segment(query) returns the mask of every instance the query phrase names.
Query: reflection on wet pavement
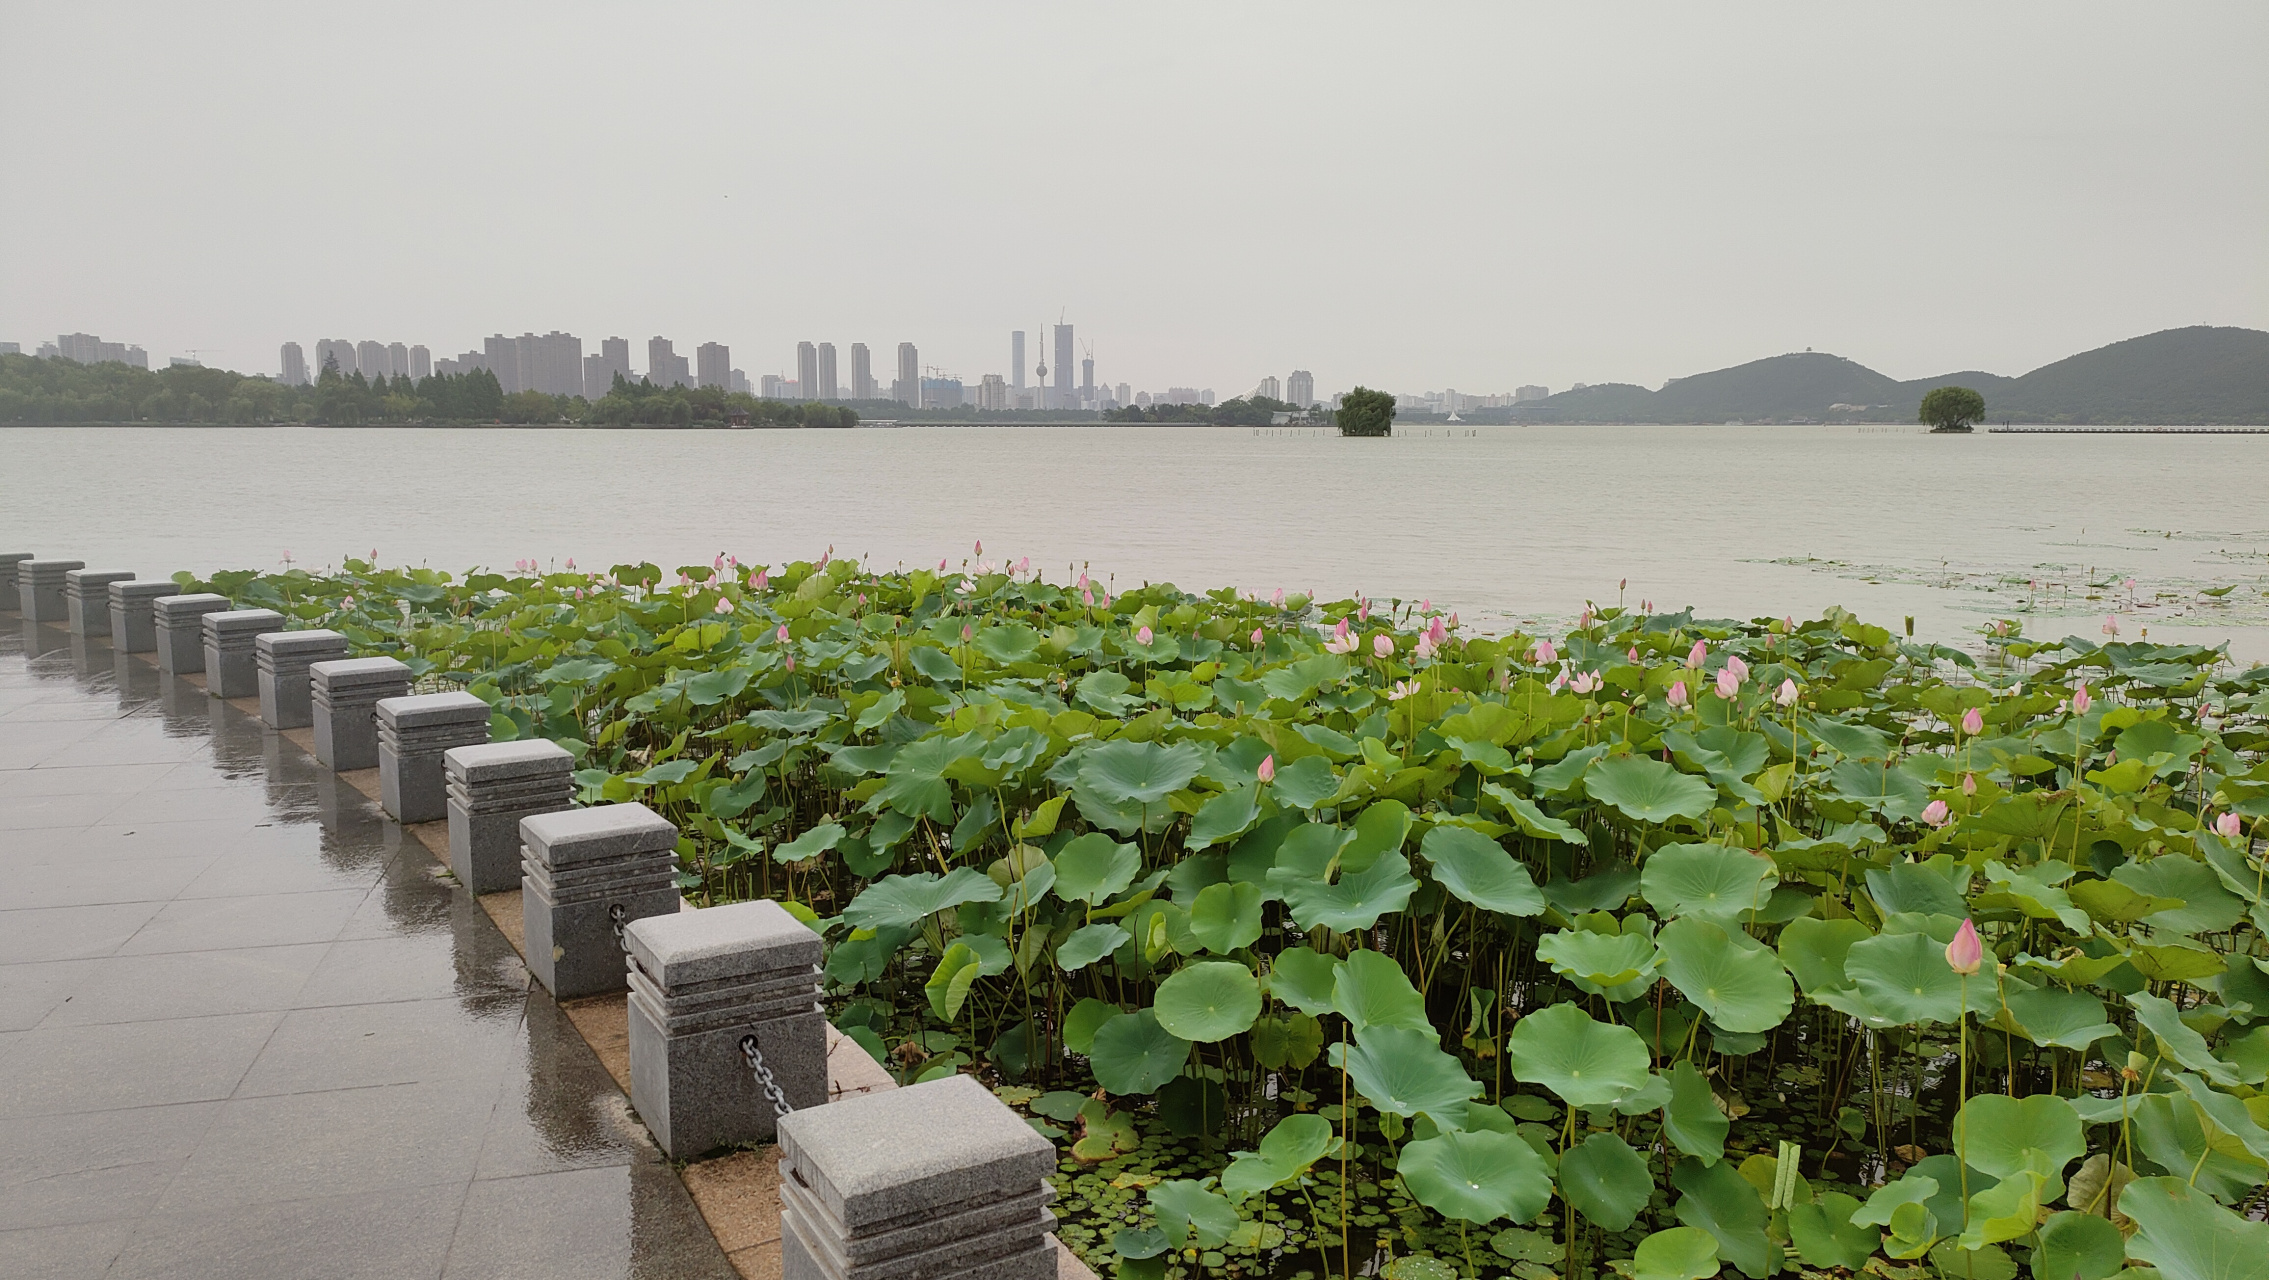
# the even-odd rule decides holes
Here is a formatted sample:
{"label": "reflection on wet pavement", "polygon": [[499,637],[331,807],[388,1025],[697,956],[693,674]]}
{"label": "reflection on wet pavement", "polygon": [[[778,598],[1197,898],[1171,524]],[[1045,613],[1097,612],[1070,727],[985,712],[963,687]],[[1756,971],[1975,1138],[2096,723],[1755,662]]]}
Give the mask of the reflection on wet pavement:
{"label": "reflection on wet pavement", "polygon": [[734,1270],[605,1070],[475,900],[442,877],[427,850],[364,796],[254,717],[109,646],[0,614],[0,1136],[0,1276],[23,1277],[733,1277]]}

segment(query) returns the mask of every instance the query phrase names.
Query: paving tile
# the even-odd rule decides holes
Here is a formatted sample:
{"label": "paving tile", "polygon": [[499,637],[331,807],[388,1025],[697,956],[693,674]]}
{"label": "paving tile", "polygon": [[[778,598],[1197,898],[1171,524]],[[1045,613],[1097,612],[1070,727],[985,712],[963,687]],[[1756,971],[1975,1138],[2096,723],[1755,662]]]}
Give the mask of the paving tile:
{"label": "paving tile", "polygon": [[17,1118],[8,1123],[8,1142],[0,1148],[0,1230],[136,1217],[150,1212],[219,1113],[222,1103],[207,1102],[56,1116]]}
{"label": "paving tile", "polygon": [[[55,759],[62,753],[79,745],[103,728],[106,722],[89,720],[30,723],[10,726],[5,734],[0,736],[0,770],[26,769],[65,762]],[[126,763],[97,759],[79,762],[88,764]]]}
{"label": "paving tile", "polygon": [[529,977],[517,954],[491,929],[475,930],[470,920],[462,931],[374,937],[336,941],[296,997],[296,1005],[308,1008],[340,1004],[449,998],[475,1002],[485,1010],[503,1002],[516,1009],[526,994]]}
{"label": "paving tile", "polygon": [[0,972],[0,1031],[26,1031],[38,1025],[71,994],[71,975],[63,965],[12,965]]}
{"label": "paving tile", "polygon": [[41,763],[57,767],[88,765],[181,762],[199,757],[211,749],[209,742],[193,737],[174,737],[157,730],[146,722],[131,720],[113,720],[71,743],[42,757]]}
{"label": "paving tile", "polygon": [[661,1161],[661,1152],[630,1109],[629,1102],[570,1023],[547,996],[537,990],[527,999],[522,1041],[526,1068],[507,1077],[484,1140],[476,1176],[501,1177],[585,1167]]}
{"label": "paving tile", "polygon": [[[98,819],[112,826],[147,826],[194,821],[240,822],[248,825],[273,818],[275,807],[264,788],[216,786],[204,788],[163,791],[149,789],[128,797]],[[6,805],[0,801],[0,813]]]}
{"label": "paving tile", "polygon": [[451,999],[330,1006],[289,1012],[237,1087],[236,1098],[434,1082],[462,1082],[491,1101],[498,1095],[504,1072],[520,1064],[519,1007],[491,1008],[484,1016]]}
{"label": "paving tile", "polygon": [[275,946],[335,940],[370,890],[357,887],[325,891],[192,899],[179,898],[166,904],[137,934],[120,948],[120,955],[226,948]]}
{"label": "paving tile", "polygon": [[0,1231],[0,1274],[15,1280],[95,1280],[106,1275],[136,1227],[129,1219],[58,1226]]}
{"label": "paving tile", "polygon": [[38,1028],[14,1037],[0,1052],[0,1118],[43,1115],[221,1099],[231,1094],[283,1015],[279,1012],[77,1027]]}
{"label": "paving tile", "polygon": [[97,792],[74,794],[22,794],[0,797],[0,832],[19,832],[42,828],[82,828],[100,821],[132,800],[134,792]]}
{"label": "paving tile", "polygon": [[249,829],[234,851],[221,853],[177,895],[183,899],[217,898],[369,889],[380,869],[366,865],[337,865],[322,858],[320,832],[312,827],[289,833],[289,838],[276,838],[272,829]]}
{"label": "paving tile", "polygon": [[145,902],[68,906],[0,911],[0,966],[41,961],[84,959],[109,955],[153,916],[162,903]]}
{"label": "paving tile", "polygon": [[[197,877],[214,856],[209,853],[171,857],[54,861],[27,857],[12,848],[0,857],[0,875],[7,884],[10,906],[25,908],[151,901],[168,902]],[[42,832],[10,836],[9,845],[44,843]]]}
{"label": "paving tile", "polygon": [[75,831],[45,830],[32,837],[10,841],[0,852],[0,868],[12,857],[23,862],[56,862],[91,864],[118,859],[185,857],[208,859],[237,847],[249,837],[250,827],[232,823],[177,823],[148,828],[99,824]]}
{"label": "paving tile", "polygon": [[68,999],[54,1006],[40,1028],[154,1021],[163,1019],[288,1010],[330,944],[312,944],[203,950],[170,954],[118,954],[96,959],[10,966],[5,973],[63,971]]}
{"label": "paving tile", "polygon": [[632,1251],[630,1167],[616,1166],[475,1182],[465,1201],[443,1277],[467,1280],[549,1280],[564,1275],[616,1276],[628,1273]]}
{"label": "paving tile", "polygon": [[14,726],[19,724],[58,721],[89,720],[106,720],[118,718],[120,713],[115,701],[73,697],[22,701],[0,713],[0,725]]}
{"label": "paving tile", "polygon": [[498,1094],[493,1080],[476,1087],[463,1080],[446,1081],[232,1099],[160,1203],[160,1212],[206,1210],[300,1197],[312,1189],[348,1194],[470,1180],[486,1121]]}
{"label": "paving tile", "polygon": [[378,1192],[276,1202],[226,1209],[159,1214],[143,1222],[107,1274],[110,1280],[347,1280],[399,1280],[440,1274],[465,1192],[462,1184],[451,1183]]}
{"label": "paving tile", "polygon": [[[137,793],[145,789],[164,786],[167,779],[188,772],[210,778],[212,771],[194,762],[185,764],[112,765],[22,769],[0,772],[0,807],[15,796],[72,795],[98,793]],[[0,740],[8,735],[0,730]]]}

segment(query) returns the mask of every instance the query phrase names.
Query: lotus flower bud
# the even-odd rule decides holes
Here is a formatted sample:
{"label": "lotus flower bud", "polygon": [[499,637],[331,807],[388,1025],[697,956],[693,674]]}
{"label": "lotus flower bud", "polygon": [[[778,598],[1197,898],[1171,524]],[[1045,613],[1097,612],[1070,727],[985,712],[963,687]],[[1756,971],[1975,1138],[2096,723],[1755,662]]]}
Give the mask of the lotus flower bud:
{"label": "lotus flower bud", "polygon": [[2232,812],[2220,815],[2215,821],[2215,831],[2222,837],[2232,839],[2239,837],[2242,830],[2242,820],[2238,814]]}
{"label": "lotus flower bud", "polygon": [[1783,707],[1791,707],[1797,702],[1799,695],[1798,687],[1792,679],[1785,679],[1774,695],[1774,702]]}
{"label": "lotus flower bud", "polygon": [[1273,782],[1276,772],[1272,753],[1260,763],[1257,769],[1257,778],[1259,782],[1265,783]]}
{"label": "lotus flower bud", "polygon": [[1391,638],[1383,633],[1374,637],[1373,646],[1374,654],[1379,658],[1383,659],[1391,657],[1395,650],[1395,645]]}
{"label": "lotus flower bud", "polygon": [[2084,715],[2092,705],[2092,700],[2084,683],[2079,685],[2070,700],[2070,707],[2073,715]]}
{"label": "lotus flower bud", "polygon": [[1139,644],[1147,646],[1153,642],[1154,634],[1151,628],[1146,625],[1138,629],[1134,637]]}
{"label": "lotus flower bud", "polygon": [[734,613],[735,607],[729,598],[720,596],[714,607],[714,612],[721,615]]}
{"label": "lotus flower bud", "polygon": [[1967,975],[1976,973],[1982,965],[1983,953],[1982,942],[1971,920],[1965,919],[1954,938],[1945,949],[1946,958],[1950,968],[1958,974]]}
{"label": "lotus flower bud", "polygon": [[1681,680],[1671,684],[1667,694],[1667,700],[1671,706],[1684,707],[1689,705],[1689,692],[1685,682]]}
{"label": "lotus flower bud", "polygon": [[1264,633],[1262,628],[1256,627],[1252,632],[1250,638],[1251,644],[1256,648],[1260,647],[1264,642]]}
{"label": "lotus flower bud", "polygon": [[1961,720],[1961,728],[1964,735],[1975,736],[1983,732],[1984,724],[1981,711],[1974,706],[1966,710]]}
{"label": "lotus flower bud", "polygon": [[1977,781],[1973,771],[1964,774],[1962,789],[1965,795],[1974,796],[1977,792]]}
{"label": "lotus flower bud", "polygon": [[1951,819],[1949,808],[1943,800],[1932,800],[1921,812],[1921,820],[1933,827],[1944,827]]}

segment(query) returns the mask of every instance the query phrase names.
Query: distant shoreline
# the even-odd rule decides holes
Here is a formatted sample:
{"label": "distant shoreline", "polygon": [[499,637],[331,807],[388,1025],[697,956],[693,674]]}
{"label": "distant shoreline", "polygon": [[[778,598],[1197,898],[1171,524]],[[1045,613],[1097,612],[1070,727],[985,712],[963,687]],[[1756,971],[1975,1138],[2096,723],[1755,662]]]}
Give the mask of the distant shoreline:
{"label": "distant shoreline", "polygon": [[[812,427],[784,424],[635,424],[451,422],[318,423],[87,422],[0,423],[0,429],[110,429],[155,428],[189,430],[425,430],[717,432],[808,431],[832,432],[874,429],[1061,428],[1173,429],[1230,432],[1305,432],[1333,435],[1333,427],[1320,424],[1255,425],[1174,422],[902,420],[869,420],[846,427]],[[1658,427],[1708,428],[1763,427],[1791,430],[1813,428],[1886,430],[1910,429],[1917,434],[1932,434],[1926,424],[1886,422],[1780,422],[1654,423],[1612,422],[1490,423],[1428,418],[1396,422],[1397,428],[1463,428],[1492,431],[1581,428],[1614,429]],[[2008,422],[1980,426],[1972,435],[2269,435],[2269,424],[2205,424]]]}

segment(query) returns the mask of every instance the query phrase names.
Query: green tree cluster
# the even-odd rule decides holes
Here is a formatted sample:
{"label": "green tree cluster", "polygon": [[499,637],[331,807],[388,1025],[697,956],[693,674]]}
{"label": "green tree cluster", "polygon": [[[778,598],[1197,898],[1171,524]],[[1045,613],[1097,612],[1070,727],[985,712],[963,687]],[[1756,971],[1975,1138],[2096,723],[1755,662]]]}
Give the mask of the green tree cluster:
{"label": "green tree cluster", "polygon": [[858,412],[848,407],[817,402],[799,403],[759,399],[748,394],[711,387],[657,387],[645,379],[633,384],[618,373],[608,394],[590,406],[582,420],[597,425],[679,426],[732,423],[743,418],[747,425],[785,427],[850,427],[858,422]]}
{"label": "green tree cluster", "polygon": [[1955,386],[1942,386],[1929,391],[1921,400],[1918,421],[1930,424],[1934,433],[1968,433],[1975,422],[1982,420],[1985,412],[1985,402],[1981,394],[1970,388]]}
{"label": "green tree cluster", "polygon": [[1385,437],[1391,435],[1396,405],[1395,397],[1390,394],[1358,386],[1344,396],[1335,416],[1340,435],[1360,437]]}
{"label": "green tree cluster", "polygon": [[1213,406],[1194,404],[1161,404],[1148,407],[1128,406],[1108,414],[1108,421],[1127,423],[1183,423],[1209,425],[1267,425],[1279,413],[1301,413],[1301,409],[1291,403],[1262,396],[1254,396],[1232,399]]}

